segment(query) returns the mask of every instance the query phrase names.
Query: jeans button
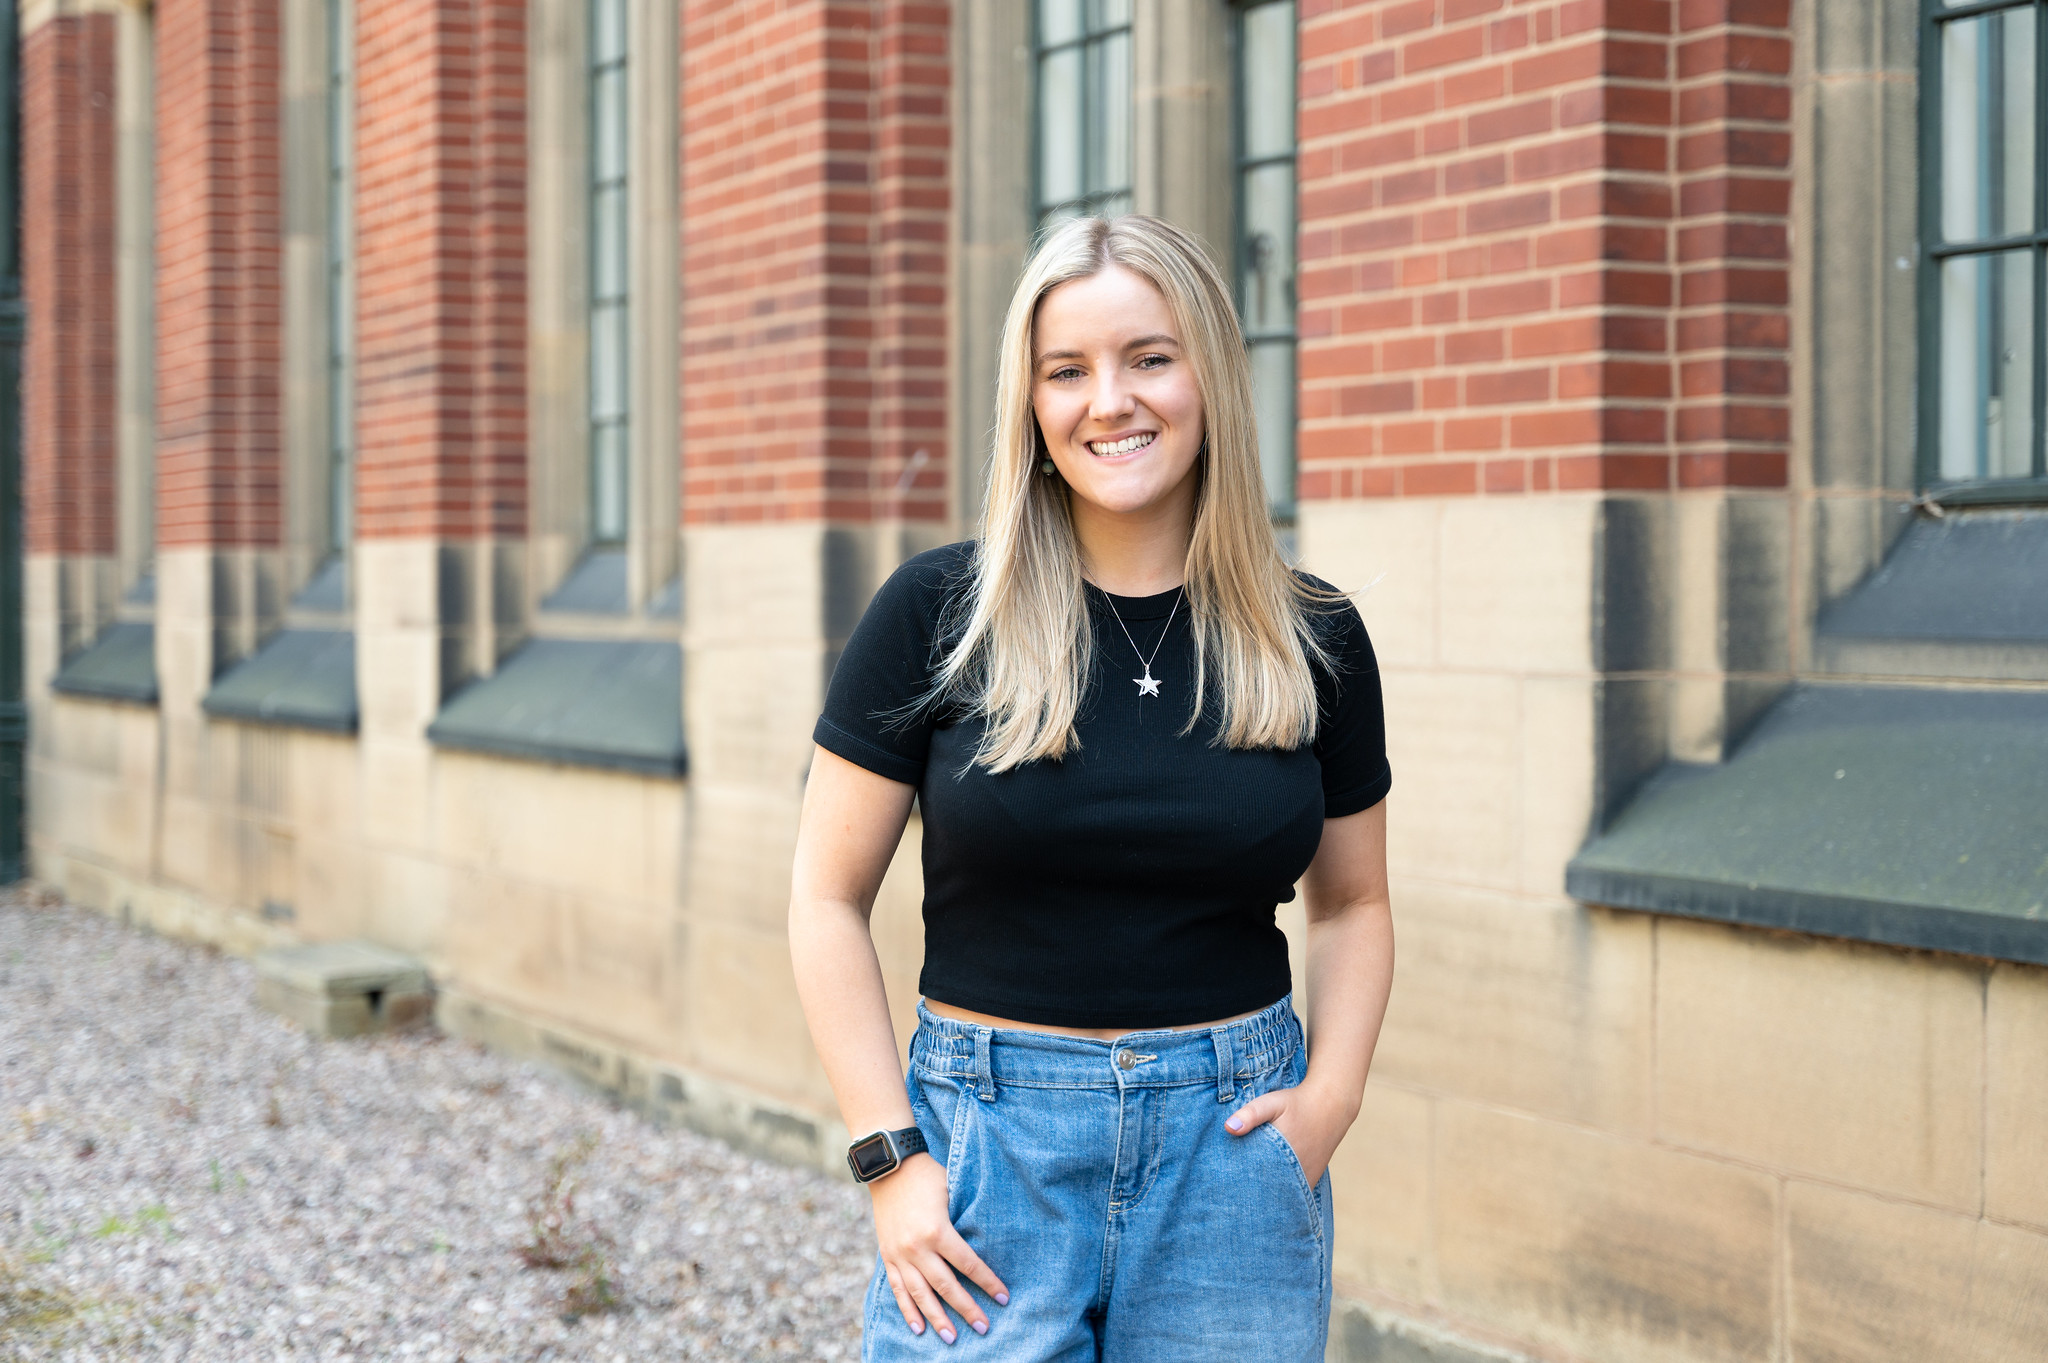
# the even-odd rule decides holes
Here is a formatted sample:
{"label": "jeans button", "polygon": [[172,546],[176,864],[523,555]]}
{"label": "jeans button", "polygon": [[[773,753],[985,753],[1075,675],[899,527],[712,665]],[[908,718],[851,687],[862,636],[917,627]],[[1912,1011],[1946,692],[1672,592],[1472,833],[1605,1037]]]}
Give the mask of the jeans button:
{"label": "jeans button", "polygon": [[1116,1062],[1120,1068],[1129,1071],[1136,1063],[1133,1054],[1126,1050],[1118,1053]]}

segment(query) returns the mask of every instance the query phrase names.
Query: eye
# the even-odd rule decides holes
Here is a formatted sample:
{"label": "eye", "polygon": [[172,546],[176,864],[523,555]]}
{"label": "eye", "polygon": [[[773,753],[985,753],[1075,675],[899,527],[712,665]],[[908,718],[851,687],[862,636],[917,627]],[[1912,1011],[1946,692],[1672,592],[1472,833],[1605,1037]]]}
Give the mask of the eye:
{"label": "eye", "polygon": [[1137,368],[1148,370],[1155,369],[1171,363],[1171,357],[1160,354],[1155,353],[1142,356],[1137,362]]}
{"label": "eye", "polygon": [[1060,367],[1046,376],[1047,380],[1053,382],[1062,382],[1081,377],[1082,373],[1081,369],[1076,366],[1069,365]]}

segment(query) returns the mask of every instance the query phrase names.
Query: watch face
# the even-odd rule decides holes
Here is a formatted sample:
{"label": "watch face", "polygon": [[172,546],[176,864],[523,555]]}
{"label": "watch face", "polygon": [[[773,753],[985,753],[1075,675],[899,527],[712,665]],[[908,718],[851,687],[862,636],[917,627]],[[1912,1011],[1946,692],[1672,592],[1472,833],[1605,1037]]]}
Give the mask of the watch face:
{"label": "watch face", "polygon": [[892,1145],[885,1134],[877,1133],[854,1143],[849,1149],[848,1158],[856,1177],[863,1181],[868,1181],[892,1170],[900,1162]]}

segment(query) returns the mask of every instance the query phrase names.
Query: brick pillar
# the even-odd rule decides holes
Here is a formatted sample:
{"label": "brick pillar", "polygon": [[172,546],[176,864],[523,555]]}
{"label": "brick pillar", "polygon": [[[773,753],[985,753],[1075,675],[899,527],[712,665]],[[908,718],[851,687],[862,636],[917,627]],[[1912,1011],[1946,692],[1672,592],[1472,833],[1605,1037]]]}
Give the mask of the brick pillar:
{"label": "brick pillar", "polygon": [[[370,870],[372,883],[420,883],[402,868],[429,849],[430,751],[423,734],[445,696],[463,681],[489,670],[518,636],[526,510],[525,0],[359,0],[356,7],[357,500],[354,562],[365,829],[380,865]],[[420,951],[436,948],[441,908],[430,895],[376,900],[368,927],[382,940]]]}
{"label": "brick pillar", "polygon": [[211,890],[236,882],[236,859],[217,855],[215,770],[202,701],[219,672],[252,650],[280,618],[283,606],[282,215],[281,18],[279,0],[160,0],[155,9],[154,98],[156,143],[156,665],[164,740],[159,874],[174,883]]}
{"label": "brick pillar", "polygon": [[1676,61],[1678,126],[1676,172],[1678,292],[1675,337],[1680,382],[1675,439],[1680,452],[1678,478],[1683,487],[1783,487],[1790,427],[1789,217],[1791,194],[1790,0],[1688,0],[1680,5]]}
{"label": "brick pillar", "polygon": [[[949,7],[943,4],[688,0],[682,15],[684,461],[685,719],[691,766],[681,1023],[703,1065],[759,1064],[749,1082],[814,1099],[823,1090],[814,1071],[791,1072],[788,1056],[808,1054],[793,993],[772,1001],[731,991],[789,977],[783,928],[788,868],[813,725],[832,663],[876,582],[909,551],[942,539],[949,463],[945,442],[945,219],[949,208],[947,103]],[[753,1030],[764,1016],[789,1019],[790,1035],[764,1040]]]}
{"label": "brick pillar", "polygon": [[115,15],[93,13],[54,15],[22,34],[20,59],[23,153],[21,193],[25,300],[29,322],[23,364],[23,513],[28,572],[29,685],[45,682],[63,655],[87,643],[111,615],[117,594],[115,497],[117,400],[116,271]]}
{"label": "brick pillar", "polygon": [[164,0],[156,10],[158,507],[160,676],[168,705],[173,687],[195,703],[220,667],[249,651],[281,611],[282,343],[280,16],[276,0]]}
{"label": "brick pillar", "polygon": [[[1305,6],[1301,43],[1301,491],[1307,524],[1362,499],[1564,498],[1559,507],[1470,507],[1385,515],[1471,528],[1475,547],[1518,535],[1569,566],[1526,579],[1580,594],[1592,646],[1573,665],[1597,676],[1606,748],[1593,799],[1602,808],[1668,751],[1710,761],[1776,683],[1753,675],[1783,671],[1782,633],[1724,639],[1729,620],[1775,618],[1772,609],[1736,611],[1737,597],[1783,592],[1787,522],[1789,49],[1786,0],[1466,0]],[[1669,590],[1680,579],[1714,587]]]}

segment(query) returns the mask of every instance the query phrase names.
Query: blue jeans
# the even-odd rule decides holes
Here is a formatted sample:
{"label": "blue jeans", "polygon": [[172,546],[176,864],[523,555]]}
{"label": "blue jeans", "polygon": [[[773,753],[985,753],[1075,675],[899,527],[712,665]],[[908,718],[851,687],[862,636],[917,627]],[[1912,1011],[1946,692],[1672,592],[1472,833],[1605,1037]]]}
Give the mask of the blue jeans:
{"label": "blue jeans", "polygon": [[1130,1033],[1113,1043],[966,1024],[920,1010],[907,1085],[913,1112],[934,1156],[946,1165],[952,1222],[1010,1290],[1010,1305],[1001,1308],[961,1278],[990,1317],[986,1338],[961,1328],[954,1346],[906,1327],[879,1264],[865,1303],[864,1360],[964,1358],[1024,1363],[1191,1363],[1224,1359],[1319,1363],[1324,1357],[1330,1302],[1331,1193],[1327,1174],[1311,1189],[1291,1148],[1271,1123],[1233,1137],[1223,1120],[1251,1097],[1301,1082],[1307,1065],[1302,1031],[1287,999],[1250,1018],[1208,1030]]}

